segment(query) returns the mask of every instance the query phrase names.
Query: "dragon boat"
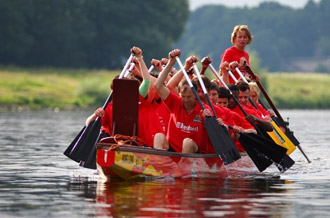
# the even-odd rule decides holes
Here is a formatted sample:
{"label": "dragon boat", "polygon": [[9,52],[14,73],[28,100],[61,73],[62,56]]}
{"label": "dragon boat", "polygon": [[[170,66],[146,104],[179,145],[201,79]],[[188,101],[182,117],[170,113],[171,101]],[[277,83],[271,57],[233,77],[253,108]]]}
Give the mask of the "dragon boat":
{"label": "dragon boat", "polygon": [[97,144],[97,168],[104,178],[108,180],[121,178],[125,180],[136,179],[144,179],[152,177],[156,178],[169,177],[174,177],[187,178],[191,177],[202,178],[218,178],[236,175],[240,175],[256,173],[257,169],[254,165],[252,161],[246,153],[241,153],[241,158],[233,163],[225,166],[221,158],[215,154],[185,154],[174,152],[170,152],[142,146],[125,144],[121,145],[116,142],[113,137],[105,137]]}

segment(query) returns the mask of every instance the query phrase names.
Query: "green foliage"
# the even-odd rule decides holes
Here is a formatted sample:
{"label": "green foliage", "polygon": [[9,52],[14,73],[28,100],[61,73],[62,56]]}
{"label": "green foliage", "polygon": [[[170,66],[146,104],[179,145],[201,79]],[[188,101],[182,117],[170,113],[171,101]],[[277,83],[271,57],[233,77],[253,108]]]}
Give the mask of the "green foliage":
{"label": "green foliage", "polygon": [[189,15],[188,0],[154,0],[137,1],[123,0],[119,1],[97,0],[88,1],[80,0],[0,0],[0,64],[4,65],[13,64],[21,66],[45,66],[83,68],[120,68],[129,55],[129,49],[134,45],[141,47],[144,51],[145,59],[161,58],[168,53],[173,43],[179,39],[184,30],[184,25]]}
{"label": "green foliage", "polygon": [[251,65],[252,66],[250,66],[254,73],[258,75],[260,78],[260,80],[264,85],[265,83],[264,87],[267,87],[267,74],[268,72],[266,68],[262,67],[261,68],[260,62],[260,58],[257,52],[255,51],[250,51],[249,53],[249,57]]}
{"label": "green foliage", "polygon": [[250,27],[254,38],[253,43],[246,48],[252,51],[256,51],[260,57],[260,65],[267,68],[271,71],[278,71],[287,64],[288,59],[295,57],[312,57],[316,55],[329,55],[329,41],[330,33],[329,29],[330,11],[330,1],[326,0],[321,0],[317,2],[309,0],[303,9],[294,9],[275,2],[263,2],[257,7],[248,8],[244,7],[228,8],[221,5],[204,6],[192,12],[186,25],[186,29],[181,39],[176,45],[187,53],[193,53],[198,56],[205,56],[209,55],[214,61],[214,66],[219,66],[221,55],[225,49],[232,46],[230,40],[231,34],[235,25],[246,24]]}
{"label": "green foliage", "polygon": [[297,73],[293,74],[283,73],[273,73],[268,75],[268,85],[269,83],[268,93],[276,107],[280,108],[291,109],[295,108],[308,109],[326,109],[330,108],[330,93],[328,92],[328,88],[330,85],[330,76],[326,74],[309,74]]}
{"label": "green foliage", "polygon": [[67,109],[77,107],[90,107],[88,106],[98,107],[103,105],[110,91],[109,85],[113,78],[118,72],[113,72],[102,70],[83,70],[61,69],[29,69],[12,68],[8,69],[0,69],[0,107],[3,108],[25,106],[33,109],[54,108],[60,108]]}
{"label": "green foliage", "polygon": [[322,73],[329,73],[330,71],[326,66],[320,63],[319,63],[316,68],[315,71],[315,72]]}
{"label": "green foliage", "polygon": [[89,106],[94,105],[98,105],[102,106],[107,98],[110,92],[110,88],[109,85],[103,84],[101,80],[98,78],[89,79],[87,78],[78,86],[77,91],[77,95],[80,99],[78,104],[76,105],[87,105]]}
{"label": "green foliage", "polygon": [[330,36],[326,37],[327,36],[323,36],[317,41],[316,46],[316,54],[319,56],[330,56]]}
{"label": "green foliage", "polygon": [[[75,71],[62,69],[58,70],[53,69],[50,71],[43,72],[29,69],[15,69],[15,71],[8,71],[0,70],[0,109],[5,108],[10,108],[21,107],[34,109],[57,108],[63,109],[82,108],[96,108],[103,105],[110,92],[110,84],[112,80],[119,72],[107,71],[83,70]],[[307,74],[297,73],[293,74],[285,73],[268,73],[265,81],[260,81],[264,87],[267,81],[267,93],[275,105],[279,109],[330,109],[330,92],[327,91],[330,84],[330,75],[326,74]],[[258,71],[258,66],[252,66],[254,72],[258,74],[261,78],[266,78],[263,74],[263,70]],[[18,88],[24,84],[25,88]],[[74,73],[69,76],[69,72]],[[266,100],[262,101],[266,104]]]}

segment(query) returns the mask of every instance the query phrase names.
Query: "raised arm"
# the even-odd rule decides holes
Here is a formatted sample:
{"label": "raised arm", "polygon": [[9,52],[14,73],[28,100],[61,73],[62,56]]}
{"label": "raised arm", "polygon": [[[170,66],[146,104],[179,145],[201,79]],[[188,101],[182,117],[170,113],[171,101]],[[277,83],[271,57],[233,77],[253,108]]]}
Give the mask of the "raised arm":
{"label": "raised arm", "polygon": [[148,71],[148,69],[143,59],[142,50],[138,47],[134,46],[131,50],[131,52],[135,54],[135,57],[138,62],[140,67],[140,71],[143,79],[145,80],[149,79],[150,81],[151,77]]}
{"label": "raised arm", "polygon": [[[168,87],[171,91],[175,91],[177,86],[179,83],[183,78],[183,74],[181,70],[181,68],[170,80],[167,84],[167,89]],[[184,67],[187,72],[193,65],[193,63],[198,62],[198,60],[195,56],[191,56],[187,58],[185,62],[185,66]]]}
{"label": "raised arm", "polygon": [[209,57],[204,57],[201,61],[202,64],[202,68],[200,72],[201,75],[205,75],[204,74],[210,63],[212,63],[212,59]]}
{"label": "raised arm", "polygon": [[181,55],[181,51],[178,49],[173,49],[169,54],[169,60],[167,64],[160,74],[159,75],[154,85],[160,97],[164,100],[169,96],[170,92],[170,91],[165,85],[165,81],[168,75],[171,71],[176,61],[175,57]]}
{"label": "raised arm", "polygon": [[[229,67],[229,63],[227,61],[223,61],[225,62],[221,63],[219,70],[220,71],[219,75],[221,75],[223,81],[227,84],[229,84],[229,74],[227,70]],[[221,86],[223,86],[222,83]]]}

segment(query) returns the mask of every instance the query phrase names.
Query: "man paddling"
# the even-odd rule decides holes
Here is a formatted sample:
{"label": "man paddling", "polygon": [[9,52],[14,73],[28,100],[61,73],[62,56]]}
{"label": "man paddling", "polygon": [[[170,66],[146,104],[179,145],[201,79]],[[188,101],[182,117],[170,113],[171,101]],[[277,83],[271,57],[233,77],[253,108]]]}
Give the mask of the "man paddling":
{"label": "man paddling", "polygon": [[[155,82],[155,87],[160,96],[168,107],[171,113],[171,117],[169,122],[169,126],[167,136],[160,133],[155,136],[158,139],[157,144],[153,144],[155,148],[184,153],[208,153],[207,148],[207,140],[208,136],[204,126],[204,116],[206,115],[210,116],[211,114],[209,109],[204,110],[202,114],[200,105],[198,104],[191,88],[186,80],[182,80],[179,84],[178,88],[179,96],[172,92],[164,83],[168,75],[176,62],[176,56],[180,56],[181,52],[178,48],[169,53],[169,61]],[[193,65],[193,63],[198,61],[196,57],[192,56],[186,60],[185,67],[186,70],[190,69]]]}
{"label": "man paddling", "polygon": [[[212,102],[212,107],[213,107],[218,118],[218,122],[221,124],[229,125],[233,127],[233,129],[228,131],[231,133],[232,140],[233,139],[238,150],[239,151],[243,153],[244,149],[240,144],[238,140],[240,132],[257,134],[256,130],[255,130],[251,124],[242,117],[236,113],[225,107],[223,107]],[[195,81],[198,85],[198,94],[203,103],[207,104],[207,100],[205,95],[202,90],[200,83],[197,77],[194,77],[193,81]],[[205,87],[208,92],[209,96],[210,95],[211,87],[215,85],[216,87],[216,84],[212,84],[210,80],[206,77],[205,76],[201,76],[203,82]]]}

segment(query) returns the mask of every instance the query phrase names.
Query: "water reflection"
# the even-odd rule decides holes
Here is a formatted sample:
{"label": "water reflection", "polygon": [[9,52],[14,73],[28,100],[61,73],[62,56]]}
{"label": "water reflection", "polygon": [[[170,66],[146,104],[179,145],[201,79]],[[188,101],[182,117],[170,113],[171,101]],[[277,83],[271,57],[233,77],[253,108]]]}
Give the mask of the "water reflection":
{"label": "water reflection", "polygon": [[[281,188],[283,185],[292,183],[291,181],[283,180],[278,177],[268,177],[259,179],[247,178],[207,179],[164,179],[152,181],[139,182],[133,181],[118,181],[90,183],[91,182],[73,183],[69,185],[71,191],[78,191],[80,196],[85,198],[86,201],[95,202],[95,217],[198,217],[280,217],[293,206],[287,202],[281,202],[281,197],[289,194],[287,189]],[[278,201],[273,200],[275,195]],[[268,198],[272,198],[271,202]]]}
{"label": "water reflection", "polygon": [[297,162],[292,168],[283,174],[279,174],[277,167],[269,168],[262,174],[222,179],[164,179],[143,182],[137,181],[113,181],[104,183],[98,179],[98,175],[93,171],[81,168],[62,154],[65,149],[81,128],[85,119],[91,113],[87,112],[62,112],[58,113],[46,112],[0,112],[0,217],[136,217],[283,217],[287,218],[296,217],[328,217],[330,212],[330,165],[329,126],[330,111],[283,111],[283,117],[290,116],[291,126],[312,162],[307,164],[302,154],[297,150],[290,155]]}

